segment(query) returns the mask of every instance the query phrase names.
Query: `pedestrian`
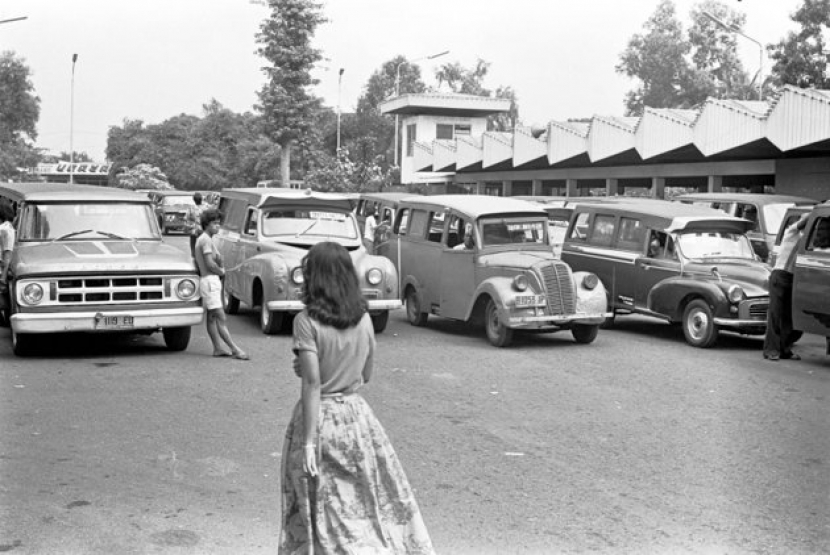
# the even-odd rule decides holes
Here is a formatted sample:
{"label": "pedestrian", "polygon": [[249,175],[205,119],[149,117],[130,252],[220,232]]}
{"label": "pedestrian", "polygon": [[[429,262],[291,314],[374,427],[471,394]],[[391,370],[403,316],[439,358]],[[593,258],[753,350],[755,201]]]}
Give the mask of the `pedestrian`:
{"label": "pedestrian", "polygon": [[378,212],[376,208],[375,210],[366,217],[364,231],[364,244],[367,250],[371,252],[373,247],[374,237],[375,230],[377,226],[377,222]]}
{"label": "pedestrian", "polygon": [[376,227],[373,235],[372,254],[379,255],[382,247],[387,244],[390,238],[391,230],[391,213],[387,213],[384,217],[380,225]]}
{"label": "pedestrian", "polygon": [[0,324],[7,325],[9,321],[9,315],[11,307],[10,302],[8,279],[8,275],[12,254],[16,240],[16,234],[13,222],[15,216],[12,207],[6,203],[0,203]]}
{"label": "pedestrian", "polygon": [[767,324],[763,349],[763,355],[764,359],[775,361],[781,359],[800,360],[800,356],[792,351],[792,347],[795,340],[792,327],[792,307],[793,273],[796,258],[798,243],[803,233],[809,214],[805,213],[785,230],[780,244],[778,256],[769,278],[769,303],[767,315]]}
{"label": "pedestrian", "polygon": [[[215,209],[208,209],[201,213],[200,221],[203,232],[196,241],[195,248],[195,259],[200,275],[200,291],[203,305],[206,311],[206,321],[207,331],[213,346],[213,357],[220,357],[230,356],[240,360],[249,360],[249,355],[235,344],[226,325],[226,317],[222,303],[222,289],[223,285],[221,279],[225,274],[221,255],[216,248],[213,242],[213,236],[218,232],[221,219],[219,211]],[[222,342],[229,348],[230,352],[224,349]]]}
{"label": "pedestrian", "polygon": [[203,198],[201,193],[197,191],[193,195],[194,205],[190,206],[188,210],[186,219],[188,227],[191,256],[195,258],[195,245],[198,237],[202,234],[201,221],[201,214],[208,207],[203,204]]}
{"label": "pedestrian", "polygon": [[301,398],[295,408],[284,439],[282,462],[282,525],[279,554],[334,553],[434,554],[432,544],[406,475],[382,426],[358,391],[372,377],[375,342],[372,324],[351,257],[344,247],[335,242],[321,242],[311,248],[303,263],[305,309],[295,317],[293,328],[294,371],[301,379]]}

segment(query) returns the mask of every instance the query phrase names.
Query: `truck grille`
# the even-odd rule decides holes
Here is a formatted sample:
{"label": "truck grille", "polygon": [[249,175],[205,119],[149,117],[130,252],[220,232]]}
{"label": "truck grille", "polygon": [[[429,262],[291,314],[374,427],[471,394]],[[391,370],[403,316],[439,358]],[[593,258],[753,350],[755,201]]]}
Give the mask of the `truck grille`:
{"label": "truck grille", "polygon": [[154,301],[160,301],[170,297],[170,289],[169,280],[159,276],[137,277],[104,277],[96,276],[61,279],[55,283],[54,300],[61,304],[107,304]]}
{"label": "truck grille", "polygon": [[572,276],[569,266],[560,262],[554,262],[542,266],[541,270],[548,304],[548,308],[552,314],[560,315],[575,314],[576,301]]}

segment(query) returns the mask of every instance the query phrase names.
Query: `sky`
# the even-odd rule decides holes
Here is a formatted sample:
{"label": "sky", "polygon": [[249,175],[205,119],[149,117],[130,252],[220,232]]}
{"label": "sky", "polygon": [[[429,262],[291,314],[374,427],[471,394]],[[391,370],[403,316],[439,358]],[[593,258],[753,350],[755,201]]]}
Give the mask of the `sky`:
{"label": "sky", "polygon": [[[22,21],[0,24],[0,52],[13,51],[31,70],[35,93],[42,100],[36,145],[53,153],[70,152],[70,138],[76,152],[85,152],[97,162],[104,162],[108,129],[130,119],[153,125],[180,114],[203,116],[202,107],[213,99],[237,113],[252,111],[265,78],[255,36],[269,9],[246,0],[0,0],[0,20],[27,17]],[[548,121],[604,115],[623,116],[625,93],[637,84],[614,70],[632,35],[643,32],[643,25],[658,5],[658,0],[318,0],[328,21],[319,27],[312,43],[325,57],[313,74],[320,82],[313,91],[331,108],[352,112],[371,74],[399,54],[419,65],[426,85],[437,87],[434,72],[442,63],[458,63],[472,68],[479,58],[491,63],[484,85],[492,90],[510,85],[518,96],[520,120],[527,125],[545,125]],[[789,17],[803,0],[721,0],[748,17],[743,32],[762,43],[775,43],[796,27]],[[739,53],[750,76],[759,69],[759,47],[739,36]],[[675,0],[678,17],[688,29],[690,10],[697,0]],[[422,59],[445,50],[450,53],[434,60]],[[771,62],[765,57],[764,75],[768,75]],[[73,74],[72,54],[78,55]]]}

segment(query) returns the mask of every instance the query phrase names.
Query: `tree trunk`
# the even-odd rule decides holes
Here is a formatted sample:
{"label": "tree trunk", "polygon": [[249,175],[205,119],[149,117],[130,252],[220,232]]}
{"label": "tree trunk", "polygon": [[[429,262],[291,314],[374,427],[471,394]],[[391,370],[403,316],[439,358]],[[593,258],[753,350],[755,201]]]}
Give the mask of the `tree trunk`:
{"label": "tree trunk", "polygon": [[280,156],[281,184],[282,187],[291,187],[290,178],[290,166],[291,148],[293,140],[281,145]]}

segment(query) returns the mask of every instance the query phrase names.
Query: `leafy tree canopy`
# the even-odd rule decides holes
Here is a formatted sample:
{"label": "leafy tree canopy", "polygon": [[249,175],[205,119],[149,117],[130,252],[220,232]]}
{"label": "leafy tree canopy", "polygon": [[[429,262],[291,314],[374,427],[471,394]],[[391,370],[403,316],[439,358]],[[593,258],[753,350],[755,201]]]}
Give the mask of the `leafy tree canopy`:
{"label": "leafy tree canopy", "polygon": [[40,99],[34,94],[34,87],[30,78],[30,69],[21,58],[16,57],[13,52],[3,52],[0,56],[0,178],[6,179],[15,177],[20,174],[19,168],[29,167],[37,164],[39,156],[32,143],[37,137],[36,127],[40,112]]}
{"label": "leafy tree canopy", "polygon": [[146,164],[138,164],[134,168],[126,169],[116,176],[116,186],[122,188],[133,190],[141,189],[160,190],[165,190],[173,188],[168,181],[167,177],[159,168]]}
{"label": "leafy tree canopy", "polygon": [[824,53],[828,47],[825,40],[830,23],[830,0],[804,0],[802,6],[790,18],[802,27],[798,32],[789,32],[786,37],[776,44],[768,46],[769,55],[773,62],[771,80],[775,86],[793,85],[804,88],[813,87],[823,89],[830,88],[830,76],[826,66],[829,57]]}

